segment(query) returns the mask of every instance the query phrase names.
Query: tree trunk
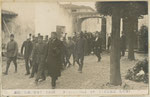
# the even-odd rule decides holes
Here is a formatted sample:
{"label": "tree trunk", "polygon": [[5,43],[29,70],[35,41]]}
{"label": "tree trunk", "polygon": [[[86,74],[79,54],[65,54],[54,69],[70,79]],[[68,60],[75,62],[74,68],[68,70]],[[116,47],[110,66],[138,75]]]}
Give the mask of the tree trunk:
{"label": "tree trunk", "polygon": [[101,24],[101,30],[103,38],[103,48],[106,49],[106,18],[102,18],[102,24],[101,22],[102,26]]}
{"label": "tree trunk", "polygon": [[120,11],[116,8],[114,10],[113,8],[112,21],[112,39],[111,44],[112,42],[111,46],[111,50],[110,61],[110,84],[113,85],[121,85],[122,83],[120,71],[120,19],[121,19],[118,12]]}
{"label": "tree trunk", "polygon": [[128,31],[129,29],[128,36],[128,45],[129,43],[128,52],[128,59],[133,60],[135,60],[134,51],[135,44],[135,40],[137,28],[135,28],[136,26],[134,25],[138,25],[135,23],[139,23],[136,21],[139,19],[133,16],[129,16],[128,19],[129,26]]}

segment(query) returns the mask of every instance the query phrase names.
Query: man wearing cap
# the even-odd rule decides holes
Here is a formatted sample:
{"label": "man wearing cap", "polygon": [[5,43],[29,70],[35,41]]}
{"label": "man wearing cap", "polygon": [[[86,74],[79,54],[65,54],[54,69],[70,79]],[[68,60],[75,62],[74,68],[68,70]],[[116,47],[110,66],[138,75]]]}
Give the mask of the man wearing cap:
{"label": "man wearing cap", "polygon": [[100,62],[101,58],[102,46],[102,38],[100,36],[99,32],[96,32],[96,37],[94,43],[94,53],[97,57],[98,58],[98,62]]}
{"label": "man wearing cap", "polygon": [[46,34],[44,42],[47,44],[49,40],[48,38],[48,34],[47,36]]}
{"label": "man wearing cap", "polygon": [[77,42],[78,36],[77,38],[77,34],[76,31],[72,39],[73,41],[73,65],[75,65],[76,59],[76,46],[75,46]]}
{"label": "man wearing cap", "polygon": [[10,40],[7,45],[7,63],[6,70],[3,74],[7,75],[8,74],[8,70],[11,62],[13,61],[13,62],[15,66],[15,74],[17,71],[17,57],[18,49],[18,45],[16,41],[14,40],[14,36],[12,33],[10,36]]}
{"label": "man wearing cap", "polygon": [[74,44],[71,38],[72,37],[68,37],[67,46],[67,53],[68,51],[67,56],[67,62],[69,65],[70,67],[71,63],[70,61],[69,61],[72,54],[73,54]]}
{"label": "man wearing cap", "polygon": [[49,42],[48,43],[46,53],[46,59],[48,70],[48,74],[51,78],[52,79],[51,84],[53,89],[55,88],[56,84],[56,80],[57,80],[60,75],[61,77],[61,71],[63,66],[62,65],[62,51],[63,45],[61,41],[57,38],[57,34],[56,32],[52,32],[51,34],[51,38]]}
{"label": "man wearing cap", "polygon": [[46,79],[44,71],[45,71],[44,68],[45,70],[44,66],[45,68],[45,55],[46,45],[43,41],[43,36],[39,36],[38,40],[38,44],[37,42],[36,47],[35,46],[33,50],[33,54],[36,53],[37,55],[37,59],[36,60],[37,62],[36,63],[38,64],[38,68],[37,75],[35,81],[36,84],[38,84],[39,79],[43,78],[41,79],[44,80]]}
{"label": "man wearing cap", "polygon": [[32,69],[30,78],[33,78],[35,73],[37,73],[38,69],[37,59],[37,55],[38,53],[36,51],[36,46],[38,43],[38,37],[34,37],[32,41],[33,47],[33,48],[30,59],[32,60]]}
{"label": "man wearing cap", "polygon": [[75,57],[76,61],[79,66],[79,70],[78,68],[79,73],[82,73],[83,65],[84,58],[85,50],[85,40],[83,34],[83,33],[82,31],[79,35],[78,33],[78,38],[75,45]]}
{"label": "man wearing cap", "polygon": [[[31,41],[31,37],[29,36],[26,41],[23,42],[21,49],[21,54],[25,54],[24,55],[25,63],[26,70],[26,74],[24,75],[29,75],[30,73],[29,62],[31,66],[31,63],[30,58],[33,46],[33,45]],[[23,53],[23,52],[24,52],[25,53]]]}

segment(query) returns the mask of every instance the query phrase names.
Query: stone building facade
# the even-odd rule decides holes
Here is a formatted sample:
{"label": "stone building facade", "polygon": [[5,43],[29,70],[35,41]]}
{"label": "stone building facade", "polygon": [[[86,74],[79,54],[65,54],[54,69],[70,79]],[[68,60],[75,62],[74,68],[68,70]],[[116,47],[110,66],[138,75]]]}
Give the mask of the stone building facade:
{"label": "stone building facade", "polygon": [[[3,25],[2,34],[2,42],[6,44],[9,40],[9,38],[8,38],[10,33],[14,33],[15,34],[15,38],[19,45],[19,49],[20,48],[24,40],[26,40],[27,37],[30,33],[36,35],[39,33],[40,33],[45,36],[46,35],[50,35],[51,32],[56,31],[62,33],[67,33],[67,36],[71,36],[73,35],[75,31],[81,31],[79,30],[90,32],[101,31],[102,29],[102,18],[89,18],[84,20],[81,24],[81,26],[77,24],[76,26],[75,24],[77,20],[76,16],[73,14],[80,13],[78,14],[82,13],[88,12],[86,13],[95,12],[95,10],[88,6],[82,6],[70,4],[62,4],[58,2],[34,2],[30,3],[18,2],[4,2],[2,5],[2,9],[5,10],[9,11],[10,13],[13,12],[17,14],[17,16],[13,18],[5,18],[5,16],[2,16],[2,22],[4,18],[5,23],[6,21],[6,26],[5,24],[1,24]],[[106,46],[107,44],[107,37],[110,35],[111,31],[111,18],[110,16],[106,16]],[[148,26],[148,16],[144,16],[143,19],[139,19],[138,30],[143,24],[147,26]]]}

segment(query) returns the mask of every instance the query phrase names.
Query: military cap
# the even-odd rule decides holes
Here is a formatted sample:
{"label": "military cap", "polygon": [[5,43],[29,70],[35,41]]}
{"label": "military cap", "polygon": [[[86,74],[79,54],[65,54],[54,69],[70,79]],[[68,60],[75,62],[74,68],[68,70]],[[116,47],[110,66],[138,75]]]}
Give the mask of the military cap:
{"label": "military cap", "polygon": [[57,35],[57,33],[55,32],[51,32],[51,34]]}
{"label": "military cap", "polygon": [[14,34],[10,34],[10,37],[14,37]]}

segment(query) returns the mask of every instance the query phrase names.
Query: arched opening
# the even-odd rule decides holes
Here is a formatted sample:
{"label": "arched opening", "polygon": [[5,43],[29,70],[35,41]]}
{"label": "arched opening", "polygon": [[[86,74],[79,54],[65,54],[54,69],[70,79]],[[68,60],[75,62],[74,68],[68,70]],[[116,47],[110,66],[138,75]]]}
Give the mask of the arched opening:
{"label": "arched opening", "polygon": [[[77,24],[76,27],[76,32],[84,31],[91,32],[92,32],[92,33],[97,31],[100,32],[101,32],[101,34],[103,38],[103,48],[106,49],[106,18],[98,16],[93,16],[91,17],[85,17],[78,19],[77,23],[75,24]],[[100,20],[98,24],[97,22],[99,21],[95,21],[91,24],[90,25],[90,21],[85,23],[85,25],[83,25],[84,22],[90,19],[99,19]],[[91,31],[87,29],[93,29]],[[91,28],[92,27],[94,28]],[[98,27],[98,30],[97,29]]]}

